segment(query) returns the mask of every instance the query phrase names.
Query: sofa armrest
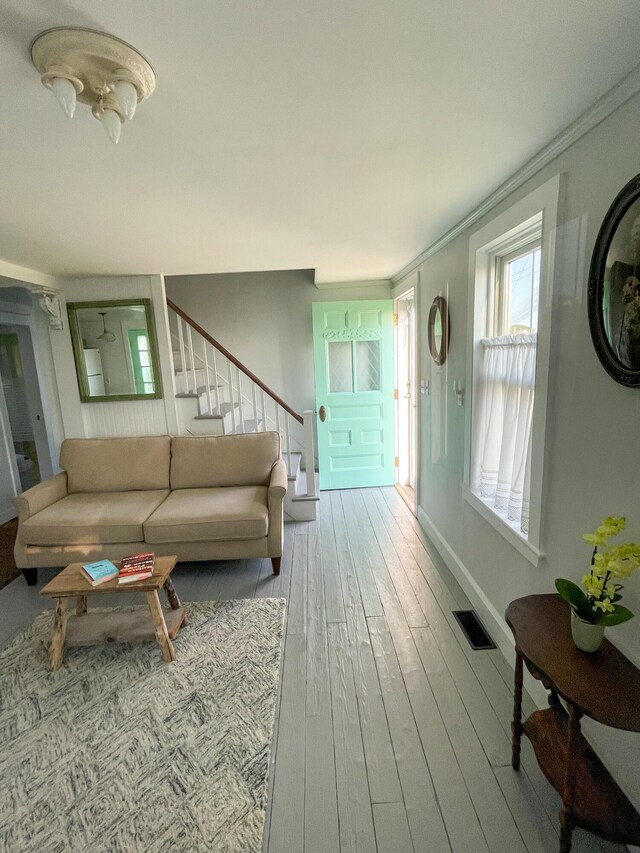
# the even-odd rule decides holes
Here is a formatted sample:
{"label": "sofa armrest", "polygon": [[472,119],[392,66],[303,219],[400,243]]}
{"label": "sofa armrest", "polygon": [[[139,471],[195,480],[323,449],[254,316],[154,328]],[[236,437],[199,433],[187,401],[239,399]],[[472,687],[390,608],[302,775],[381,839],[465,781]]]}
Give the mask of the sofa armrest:
{"label": "sofa armrest", "polygon": [[42,482],[24,492],[15,498],[15,503],[19,513],[19,521],[24,521],[49,506],[67,496],[67,471],[62,471],[50,479]]}
{"label": "sofa armrest", "polygon": [[279,459],[274,464],[271,471],[270,483],[268,489],[268,510],[269,516],[268,539],[268,556],[278,558],[282,555],[284,532],[284,511],[283,504],[288,484],[288,478],[286,465],[283,460]]}
{"label": "sofa armrest", "polygon": [[278,459],[274,464],[271,470],[271,476],[268,491],[269,504],[274,499],[283,500],[287,490],[288,482],[287,468],[283,459]]}

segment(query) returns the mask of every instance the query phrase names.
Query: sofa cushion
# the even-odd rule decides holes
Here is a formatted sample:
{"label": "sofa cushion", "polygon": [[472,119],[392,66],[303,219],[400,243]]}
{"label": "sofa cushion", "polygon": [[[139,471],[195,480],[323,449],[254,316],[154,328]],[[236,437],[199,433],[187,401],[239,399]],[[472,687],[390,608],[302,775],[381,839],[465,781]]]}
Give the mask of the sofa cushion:
{"label": "sofa cushion", "polygon": [[69,494],[76,493],[122,492],[130,490],[144,490],[169,489],[170,436],[93,439],[66,439],[61,446],[60,466],[67,471]]}
{"label": "sofa cushion", "polygon": [[22,523],[20,528],[22,542],[27,545],[53,546],[64,545],[133,542],[144,542],[143,524],[168,496],[168,490],[117,492],[96,494],[86,493],[69,495],[37,513]]}
{"label": "sofa cushion", "polygon": [[173,437],[171,441],[171,489],[210,488],[230,486],[269,485],[272,465],[280,456],[280,438],[277,432],[265,432],[225,436]]}
{"label": "sofa cushion", "polygon": [[263,486],[243,486],[239,487],[199,488],[172,491],[167,499],[144,524],[145,541],[150,544],[159,543],[258,539],[268,536],[267,488]]}

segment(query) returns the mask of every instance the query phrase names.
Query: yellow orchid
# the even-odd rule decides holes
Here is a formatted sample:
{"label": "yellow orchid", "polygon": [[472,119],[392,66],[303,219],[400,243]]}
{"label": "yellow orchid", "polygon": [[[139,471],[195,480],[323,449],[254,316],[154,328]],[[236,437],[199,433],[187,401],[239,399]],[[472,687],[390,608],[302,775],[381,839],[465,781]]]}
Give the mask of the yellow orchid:
{"label": "yellow orchid", "polygon": [[628,577],[640,568],[640,544],[631,542],[614,545],[608,544],[610,538],[619,534],[625,527],[626,521],[625,517],[606,517],[594,532],[584,534],[583,539],[593,547],[590,571],[582,576],[582,589],[571,581],[564,579],[556,579],[556,588],[582,620],[593,623],[610,625],[619,624],[633,617],[633,613],[618,603],[621,598],[622,585],[615,581],[621,578]]}

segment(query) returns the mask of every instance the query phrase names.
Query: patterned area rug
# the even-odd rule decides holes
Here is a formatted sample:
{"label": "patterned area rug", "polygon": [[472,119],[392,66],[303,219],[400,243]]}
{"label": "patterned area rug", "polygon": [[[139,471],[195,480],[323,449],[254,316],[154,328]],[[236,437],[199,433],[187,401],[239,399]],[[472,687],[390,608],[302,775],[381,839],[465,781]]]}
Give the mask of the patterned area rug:
{"label": "patterned area rug", "polygon": [[47,650],[52,628],[52,614],[44,613],[0,654],[0,779],[0,851],[44,853],[79,851],[97,853],[194,853],[218,851],[233,853],[259,853],[262,844],[270,750],[279,675],[285,601],[278,599],[190,603],[185,606],[188,622],[175,640],[176,662],[165,664],[156,643],[102,646],[66,649],[63,667],[56,673],[49,672]]}

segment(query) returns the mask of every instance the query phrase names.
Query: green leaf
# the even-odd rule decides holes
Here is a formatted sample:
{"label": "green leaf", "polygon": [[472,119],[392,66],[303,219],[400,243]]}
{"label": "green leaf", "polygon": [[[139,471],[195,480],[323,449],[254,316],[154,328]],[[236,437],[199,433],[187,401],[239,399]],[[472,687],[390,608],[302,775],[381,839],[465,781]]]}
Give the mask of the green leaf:
{"label": "green leaf", "polygon": [[613,626],[621,624],[633,618],[634,614],[624,606],[616,604],[614,612],[602,614],[597,617],[596,624],[607,626]]}
{"label": "green leaf", "polygon": [[577,585],[573,582],[565,579],[560,578],[555,581],[556,588],[561,597],[565,599],[568,603],[578,611],[588,607],[588,598],[584,591]]}

